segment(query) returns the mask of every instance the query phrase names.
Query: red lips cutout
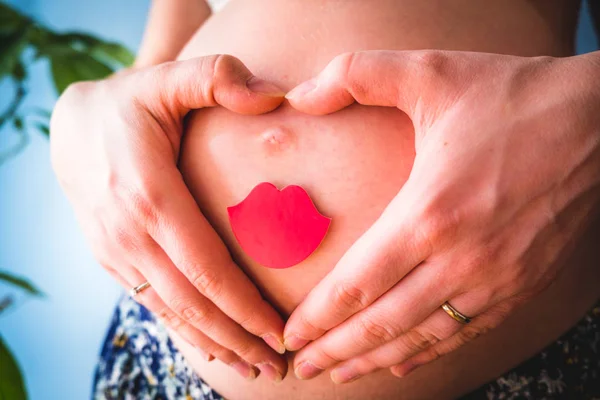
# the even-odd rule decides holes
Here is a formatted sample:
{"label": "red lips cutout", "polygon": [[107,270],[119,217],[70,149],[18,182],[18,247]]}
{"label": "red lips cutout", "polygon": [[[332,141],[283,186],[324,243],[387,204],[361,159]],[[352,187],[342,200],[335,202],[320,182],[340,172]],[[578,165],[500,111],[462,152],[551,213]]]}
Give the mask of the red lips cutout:
{"label": "red lips cutout", "polygon": [[272,183],[264,182],[257,185],[243,201],[236,205],[227,208],[233,232],[243,250],[254,260],[265,267],[282,269],[296,265],[308,257],[321,243],[329,227],[331,219],[320,214],[305,190],[298,185],[290,185],[279,191]]}

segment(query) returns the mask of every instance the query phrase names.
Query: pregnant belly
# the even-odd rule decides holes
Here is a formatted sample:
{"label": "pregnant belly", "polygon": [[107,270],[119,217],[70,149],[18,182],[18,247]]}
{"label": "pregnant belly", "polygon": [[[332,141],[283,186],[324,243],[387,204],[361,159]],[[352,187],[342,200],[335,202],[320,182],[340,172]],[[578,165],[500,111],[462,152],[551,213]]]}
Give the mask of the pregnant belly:
{"label": "pregnant belly", "polygon": [[[353,106],[339,113],[318,118],[305,115],[285,106],[275,112],[259,117],[246,117],[234,114],[224,109],[205,110],[195,114],[190,121],[190,131],[185,139],[180,166],[186,180],[200,207],[221,235],[235,258],[271,302],[285,314],[289,314],[312,287],[332,268],[343,253],[373,222],[402,186],[410,171],[414,155],[413,135],[410,120],[398,110]],[[240,203],[257,184],[267,181],[281,188],[290,185],[299,185],[306,189],[321,213],[331,218],[331,224],[325,238],[317,250],[305,260],[291,268],[275,270],[258,265],[242,251],[231,230],[226,207]]]}
{"label": "pregnant belly", "polygon": [[[414,138],[411,121],[401,111],[389,108],[353,106],[332,115],[318,117],[301,114],[286,103],[276,111],[262,116],[241,116],[220,108],[199,110],[190,115],[182,146],[180,169],[201,209],[224,240],[238,264],[253,280],[267,299],[286,317],[306,294],[328,273],[346,250],[374,222],[408,177],[414,157]],[[286,90],[317,73],[337,54],[347,51],[381,49],[444,48],[532,55],[544,54],[561,55],[570,51],[564,40],[547,34],[547,25],[527,2],[515,1],[486,2],[486,7],[479,7],[477,1],[429,2],[383,0],[375,1],[235,1],[209,20],[185,48],[180,58],[225,53],[237,56],[258,76],[272,80]],[[226,367],[216,362],[205,364],[192,348],[175,338],[182,352],[205,380],[229,399],[438,398],[452,397],[500,373],[556,337],[583,313],[594,295],[568,297],[589,269],[581,267],[548,298],[559,298],[571,306],[569,315],[556,324],[551,314],[542,311],[543,299],[513,323],[455,355],[438,362],[401,382],[384,370],[344,387],[334,387],[326,375],[308,382],[298,381],[289,375],[281,385],[274,386],[261,377],[254,383],[245,382]],[[245,255],[234,237],[228,220],[227,207],[240,203],[257,184],[266,180],[281,188],[298,184],[307,190],[319,211],[333,220],[320,247],[304,261],[291,268],[278,270],[262,267]],[[522,326],[538,323],[543,334],[527,335]],[[515,350],[497,354],[492,350],[506,344],[508,339]],[[491,359],[484,368],[477,364]],[[423,378],[432,381],[423,386]],[[462,371],[459,377],[452,371]]]}
{"label": "pregnant belly", "polygon": [[[285,313],[289,313],[312,286],[328,272],[346,249],[377,217],[401,187],[410,172],[414,155],[414,140],[411,121],[398,109],[354,106],[332,115],[318,117],[301,114],[286,103],[275,112],[259,116],[240,116],[221,108],[200,110],[191,115],[184,137],[180,166],[186,180],[201,208],[225,240],[233,255],[268,297]],[[486,7],[477,7],[477,2],[461,0],[448,7],[448,2],[420,2],[381,0],[376,2],[352,1],[233,1],[204,25],[184,50],[180,58],[223,53],[238,56],[256,75],[273,81],[286,90],[317,73],[336,55],[346,51],[377,49],[445,48],[517,53],[527,55],[566,52],[563,48],[546,33],[546,25],[526,2],[511,1],[512,7],[506,7],[506,1],[489,2]],[[300,185],[306,189],[320,211],[332,219],[330,230],[320,248],[303,263],[286,270],[267,269],[256,264],[242,252],[229,227],[227,208],[242,201],[254,186],[263,181],[271,182],[280,188],[289,185]],[[475,15],[486,20],[470,21]],[[458,13],[472,13],[468,19]],[[494,15],[495,24],[490,24],[490,15]],[[503,28],[497,27],[506,15]],[[521,38],[526,30],[528,41]]]}

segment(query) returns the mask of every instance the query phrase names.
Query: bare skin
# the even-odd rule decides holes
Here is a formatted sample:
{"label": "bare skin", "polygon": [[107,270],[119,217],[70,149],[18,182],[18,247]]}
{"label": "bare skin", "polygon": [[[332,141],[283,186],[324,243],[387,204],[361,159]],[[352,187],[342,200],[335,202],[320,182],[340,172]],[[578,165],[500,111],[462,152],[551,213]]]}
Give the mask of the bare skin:
{"label": "bare skin", "polygon": [[[196,270],[187,266],[185,260],[210,260],[197,266],[227,266],[228,276],[237,276],[225,251],[215,262],[214,248],[224,249],[206,223],[196,233],[186,230],[190,220],[202,221],[202,213],[176,202],[155,204],[156,196],[148,198],[142,195],[169,193],[172,199],[190,198],[176,173],[166,180],[175,184],[165,186],[165,172],[174,170],[173,150],[177,156],[184,110],[179,109],[183,91],[165,98],[170,86],[159,86],[154,72],[128,78],[137,85],[125,85],[126,80],[80,86],[66,94],[59,113],[53,119],[53,155],[58,176],[65,182],[71,180],[70,196],[85,227],[109,221],[110,233],[90,234],[100,260],[129,288],[146,279],[158,282],[139,299],[179,333],[173,335],[184,354],[208,382],[229,398],[452,398],[492,378],[537,351],[574,323],[597,297],[597,254],[592,244],[583,239],[568,261],[569,269],[546,290],[487,335],[400,381],[386,371],[372,373],[352,384],[336,388],[325,374],[305,383],[289,375],[280,386],[271,386],[286,374],[286,367],[248,332],[260,336],[269,330],[280,339],[283,327],[263,305],[264,319],[252,314],[246,296],[220,298],[201,284],[197,288],[212,301],[196,304],[192,314],[184,312],[198,297],[174,297],[185,285],[202,283]],[[326,117],[311,117],[284,104],[278,111],[259,117],[239,117],[222,109],[204,110],[193,115],[184,142],[180,165],[186,181],[206,217],[216,229],[234,257],[267,299],[286,315],[330,272],[348,249],[372,225],[407,180],[414,157],[414,134],[409,117],[397,110],[354,106]],[[365,2],[234,2],[197,32],[180,57],[186,58],[223,52],[237,55],[256,74],[287,90],[317,74],[339,53],[371,49],[410,49],[431,48],[484,51],[527,56],[543,55],[564,56],[571,54],[577,4],[565,1],[542,2],[512,1],[482,3],[469,1],[428,3],[381,1],[380,8],[362,6]],[[333,216],[336,223],[321,249],[301,265],[278,274],[255,265],[240,252],[221,213],[226,206],[238,202],[258,180],[305,185],[323,211]],[[183,0],[167,3],[157,0],[144,44],[137,66],[141,67],[169,60],[207,16],[205,4],[199,1],[192,7]],[[147,136],[139,122],[160,122],[154,134],[166,140],[146,144],[170,143],[170,151],[129,145],[117,140],[103,140],[103,136],[111,132],[122,114],[106,105],[127,103],[131,96],[144,99],[152,112],[131,126],[131,119],[124,121],[127,141]],[[143,199],[167,221],[181,221],[149,233],[151,214],[140,212],[139,202],[123,202],[120,196],[93,196],[93,191],[102,181],[103,171],[136,171],[118,176],[123,186],[137,189],[126,200]],[[90,122],[81,106],[86,97],[89,110],[94,103],[98,122],[113,121],[109,130],[99,123],[90,144],[59,132],[79,132]],[[225,314],[248,330],[228,329],[227,317],[207,328],[198,317],[215,305]],[[236,368],[243,376],[253,378],[259,370],[263,376],[251,384],[238,377],[219,362],[205,363],[211,352],[228,365],[243,360],[259,367]],[[166,249],[169,260],[139,245],[148,234]],[[75,174],[93,160],[98,179],[77,180]],[[85,206],[92,197],[99,209],[116,211],[110,221]],[[246,102],[246,112],[257,113],[272,110],[274,103],[269,101],[257,107]],[[175,268],[156,270],[138,268],[173,263]],[[182,272],[189,281],[177,278],[175,288],[160,282],[170,282]],[[104,246],[114,235],[115,226],[118,240],[115,247]],[[84,148],[91,150],[87,157],[70,158]],[[192,108],[216,105],[209,97],[207,102],[196,103]],[[174,24],[159,21],[162,14],[181,29],[167,29]],[[227,85],[216,91],[229,100]],[[149,153],[158,161],[148,164],[143,153]],[[104,158],[99,149],[122,156]],[[215,274],[217,287],[228,280]],[[71,120],[70,115],[80,115],[79,126]],[[197,77],[210,88],[210,78]],[[146,165],[165,166],[149,172]],[[272,98],[284,94],[276,90],[269,93]],[[278,340],[266,342],[279,350]],[[122,91],[123,87],[139,88],[132,92]],[[245,283],[251,298],[258,298]],[[226,340],[220,332],[234,335]],[[125,169],[122,160],[131,161]],[[582,237],[598,235],[592,231]]]}
{"label": "bare skin", "polygon": [[[255,287],[232,260],[225,246],[198,209],[176,166],[184,117],[190,110],[220,105],[240,113],[249,114],[269,112],[282,102],[281,90],[255,77],[239,60],[229,56],[210,56],[183,62],[168,63],[120,74],[104,81],[79,83],[68,88],[55,107],[51,122],[51,148],[53,167],[66,194],[72,202],[79,221],[101,265],[127,289],[147,281],[152,285],[135,298],[154,312],[165,325],[177,330],[181,336],[201,350],[201,354],[213,354],[246,378],[255,377],[260,368],[276,368],[284,372],[287,366],[276,351],[284,323],[273,308],[263,300]],[[221,291],[215,282],[224,282]],[[144,132],[141,141],[138,132]],[[149,81],[157,84],[145,85]]]}
{"label": "bare skin", "polygon": [[[225,247],[197,208],[177,169],[176,162],[179,152],[184,117],[189,110],[220,105],[245,114],[267,112],[278,106],[283,100],[283,90],[254,76],[235,58],[224,56],[213,56],[187,63],[170,63],[193,34],[212,13],[204,0],[155,0],[152,5],[143,42],[134,66],[104,81],[76,84],[63,94],[53,114],[51,146],[55,173],[73,204],[85,233],[99,262],[127,290],[148,280],[152,286],[136,297],[167,326],[177,330],[194,348],[196,353],[207,360],[220,359],[243,377],[253,379],[263,370],[283,376],[288,368],[279,354],[285,350],[282,341],[283,322],[272,307],[264,302],[253,285],[233,263]],[[237,289],[225,291],[231,295],[217,300],[215,291],[208,295],[214,271]],[[224,301],[234,308],[228,311],[215,304]],[[165,196],[171,197],[171,202],[161,202]],[[171,185],[160,184],[161,179],[167,180]],[[239,297],[240,289],[247,294]],[[170,221],[164,225],[156,221]],[[222,320],[215,323],[215,315]]]}
{"label": "bare skin", "polygon": [[[302,363],[321,366],[321,370],[334,366],[331,376],[338,384],[355,380],[379,368],[393,367],[391,372],[400,377],[455,350],[492,329],[555,282],[558,276],[571,271],[573,248],[594,237],[587,234],[600,212],[600,116],[596,111],[600,103],[600,90],[592,85],[600,76],[600,52],[569,58],[531,58],[455,52],[403,52],[377,51],[345,54],[337,58],[317,77],[287,94],[294,107],[318,115],[332,112],[353,103],[396,107],[405,111],[414,122],[417,153],[410,177],[373,226],[349,249],[331,273],[316,286],[288,321],[285,337],[318,339],[298,355],[295,370],[301,374],[306,371]],[[447,301],[467,315],[476,317],[466,327],[451,319],[439,308]],[[397,83],[383,87],[378,80]],[[543,101],[532,101],[532,92]],[[463,145],[471,142],[479,151]],[[486,107],[477,106],[485,98]]]}
{"label": "bare skin", "polygon": [[[326,116],[312,117],[285,104],[273,113],[253,118],[239,117],[220,109],[203,110],[192,115],[184,140],[180,166],[187,183],[203,211],[224,240],[238,262],[258,286],[265,297],[287,316],[315,286],[321,289],[303,305],[300,315],[317,315],[336,320],[336,310],[325,306],[334,299],[329,289],[349,280],[341,274],[342,280],[331,278],[319,284],[356,240],[367,231],[400,190],[408,177],[414,160],[414,131],[407,115],[394,109],[368,108],[356,105]],[[530,56],[545,54],[567,56],[572,50],[568,36],[549,33],[563,31],[528,3],[512,2],[509,6],[482,10],[479,18],[463,20],[458,10],[435,8],[442,23],[424,28],[419,16],[433,13],[423,5],[388,3],[389,8],[374,10],[360,7],[359,2],[349,2],[341,6],[321,7],[309,2],[256,8],[233,2],[221,13],[211,18],[183,51],[182,58],[217,52],[232,53],[285,89],[317,74],[340,52],[365,48],[414,49],[433,47],[509,53]],[[377,395],[381,398],[451,398],[493,378],[549,343],[578,319],[598,297],[597,288],[589,284],[599,278],[595,263],[598,257],[590,243],[584,240],[576,255],[568,260],[569,273],[499,328],[480,340],[400,381],[394,379],[388,371],[373,372],[370,368],[362,379],[342,387],[333,385],[327,373],[307,382],[288,375],[279,386],[273,386],[262,376],[253,385],[237,380],[216,364],[209,365],[195,359],[192,351],[183,343],[179,347],[207,381],[228,398],[298,398],[300,393],[307,398],[361,398]],[[307,187],[322,212],[334,218],[331,231],[318,251],[301,264],[288,270],[274,271],[256,265],[241,252],[230,230],[225,208],[242,200],[252,187],[260,181],[270,181],[281,187],[291,183]],[[322,350],[334,342],[349,354],[362,348],[355,341],[335,341],[314,346],[299,354],[292,366],[301,377],[300,363],[314,357],[317,363],[327,360]],[[294,18],[294,36],[276,35],[277,30],[292,23],[285,18]],[[491,26],[485,16],[512,26],[511,34],[499,22]],[[456,328],[451,320],[440,319],[449,332]],[[303,328],[291,320],[286,333]],[[313,339],[334,326],[322,325]],[[255,38],[270,37],[268,46]],[[382,87],[381,83],[370,81],[369,86]],[[541,330],[530,335],[532,325]],[[451,36],[445,30],[457,26]],[[301,15],[319,15],[319,20]],[[492,33],[496,27],[504,34]],[[329,360],[325,367],[337,365]],[[312,110],[298,105],[303,112]],[[340,309],[341,296],[335,306]],[[447,283],[431,280],[442,286]]]}

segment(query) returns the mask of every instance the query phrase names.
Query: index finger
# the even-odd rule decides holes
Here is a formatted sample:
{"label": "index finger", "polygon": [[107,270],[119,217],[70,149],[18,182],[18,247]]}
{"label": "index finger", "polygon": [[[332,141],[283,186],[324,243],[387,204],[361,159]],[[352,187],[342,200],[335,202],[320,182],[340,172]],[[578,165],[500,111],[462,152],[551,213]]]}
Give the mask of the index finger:
{"label": "index finger", "polygon": [[151,214],[148,231],[151,236],[162,248],[175,265],[198,290],[228,316],[252,334],[260,337],[272,348],[282,355],[285,351],[282,337],[284,324],[282,318],[270,304],[264,300],[255,286],[239,267],[234,263],[226,247],[214,229],[201,213],[195,200],[189,191],[178,171],[173,167],[173,176],[165,181],[162,193],[168,194],[169,198],[158,202],[159,212]]}

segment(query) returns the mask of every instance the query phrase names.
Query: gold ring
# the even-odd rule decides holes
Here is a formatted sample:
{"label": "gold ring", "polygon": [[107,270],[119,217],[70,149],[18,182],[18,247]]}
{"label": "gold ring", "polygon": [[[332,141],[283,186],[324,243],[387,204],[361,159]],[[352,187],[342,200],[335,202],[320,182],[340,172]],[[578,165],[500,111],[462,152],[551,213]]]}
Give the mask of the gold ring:
{"label": "gold ring", "polygon": [[462,324],[467,324],[471,322],[471,318],[468,317],[463,314],[450,305],[447,301],[441,307],[448,315],[458,322]]}
{"label": "gold ring", "polygon": [[151,286],[149,282],[144,282],[144,283],[138,286],[134,287],[130,289],[129,293],[131,297],[134,297],[141,292]]}

